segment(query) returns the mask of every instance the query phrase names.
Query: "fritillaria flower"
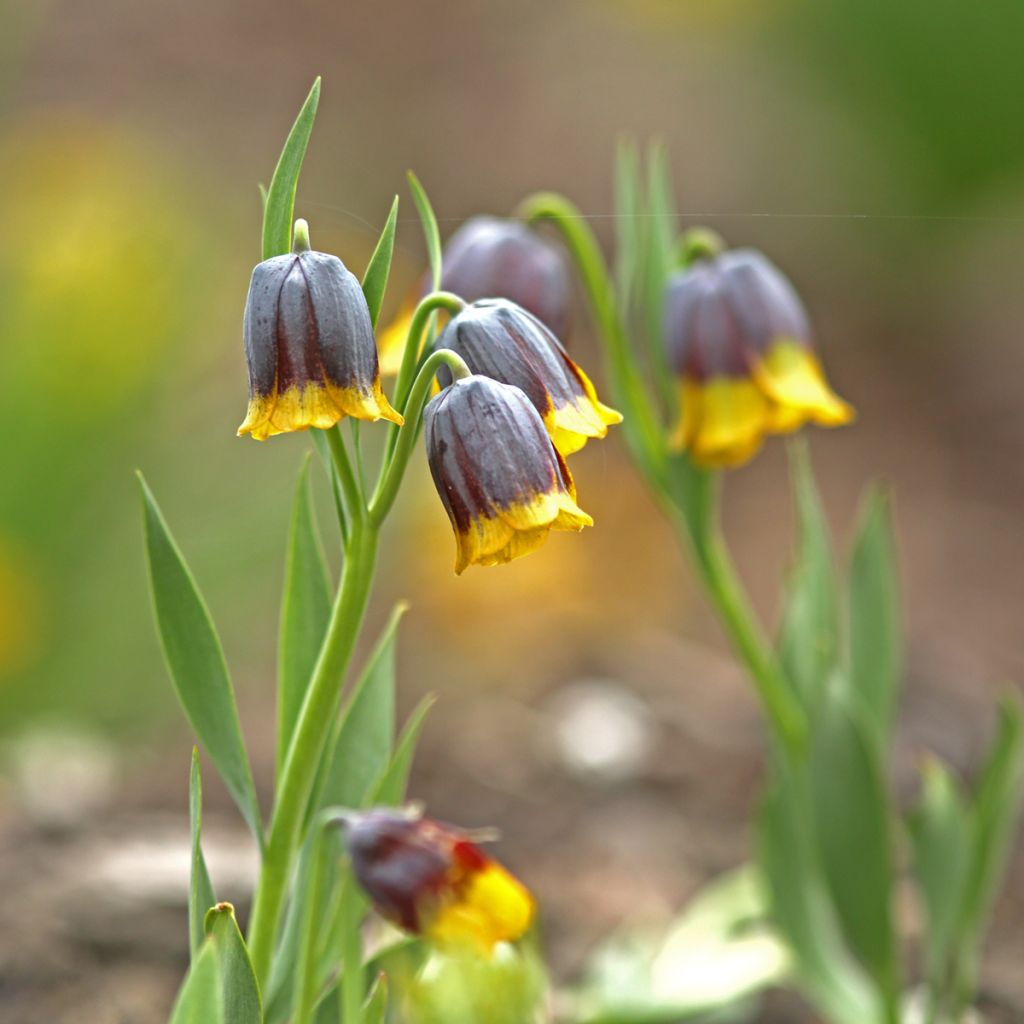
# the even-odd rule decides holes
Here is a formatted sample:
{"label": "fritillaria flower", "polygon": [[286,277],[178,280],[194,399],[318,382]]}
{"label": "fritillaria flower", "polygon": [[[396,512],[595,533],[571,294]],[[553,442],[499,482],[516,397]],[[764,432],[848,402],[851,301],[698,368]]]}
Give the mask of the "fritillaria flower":
{"label": "fritillaria flower", "polygon": [[417,811],[380,808],[345,818],[346,841],[355,877],[379,913],[405,931],[425,937],[441,946],[470,948],[489,954],[497,943],[514,941],[522,936],[531,924],[535,909],[533,898],[523,884],[481,850],[470,832],[421,816]]}
{"label": "fritillaria flower", "polygon": [[[368,308],[360,284],[336,256],[303,248],[300,241],[297,251],[260,262],[253,271],[245,310],[243,332],[249,375],[249,403],[246,417],[238,432],[261,440],[278,433],[316,428],[328,429],[346,415],[366,420],[385,418],[400,425],[402,418],[391,406],[381,389],[376,348]],[[296,238],[305,238],[301,227]]]}
{"label": "fritillaria flower", "polygon": [[457,536],[456,574],[471,564],[490,565],[508,562],[538,549],[552,529],[579,531],[593,520],[576,505],[575,489],[568,468],[553,445],[534,406],[519,388],[474,374],[449,384],[424,409],[425,438],[431,474]]}
{"label": "fritillaria flower", "polygon": [[[569,267],[563,249],[520,221],[489,216],[477,216],[467,221],[450,237],[443,250],[440,289],[458,295],[468,302],[495,297],[508,298],[532,313],[563,341],[568,337],[570,324],[571,290]],[[384,373],[397,371],[416,301],[409,301],[396,319],[381,335],[381,362]],[[417,295],[417,299],[428,293],[425,280]]]}
{"label": "fritillaria flower", "polygon": [[680,380],[681,415],[674,438],[675,447],[687,451],[696,464],[711,467],[736,466],[754,456],[766,435],[794,431],[809,421],[825,426],[843,425],[852,419],[854,410],[831,390],[814,349],[805,309],[791,284],[762,254],[752,250],[735,250],[698,259],[692,266],[673,275],[667,285],[664,319],[665,338],[671,363]]}
{"label": "fritillaria flower", "polygon": [[589,378],[569,356],[553,333],[536,317],[515,303],[502,299],[483,299],[473,303],[452,319],[435,343],[435,348],[447,348],[461,356],[472,371],[520,388],[538,411],[558,451],[564,456],[579,451],[590,438],[604,438],[609,425],[621,422],[621,414],[600,402]]}

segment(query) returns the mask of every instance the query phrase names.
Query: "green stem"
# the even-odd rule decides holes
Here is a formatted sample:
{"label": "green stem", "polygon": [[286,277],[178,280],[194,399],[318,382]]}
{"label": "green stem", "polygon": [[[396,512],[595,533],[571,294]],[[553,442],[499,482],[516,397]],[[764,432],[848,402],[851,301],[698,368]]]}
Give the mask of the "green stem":
{"label": "green stem", "polygon": [[434,376],[441,366],[447,366],[456,380],[468,377],[472,373],[459,355],[449,349],[439,349],[431,354],[423,363],[410,390],[408,399],[401,411],[406,420],[390,458],[386,463],[368,510],[369,522],[377,528],[388,513],[397,495],[412,449],[417,437],[419,421],[426,403]]}
{"label": "green stem", "polygon": [[730,641],[752,679],[764,713],[783,748],[792,753],[800,750],[805,740],[806,728],[805,715],[778,665],[734,566],[720,526],[718,494],[718,475],[689,469],[685,486],[677,490],[671,500],[675,508],[674,522],[698,569],[702,584],[725,629]]}
{"label": "green stem", "polygon": [[396,378],[393,402],[395,408],[401,410],[406,401],[415,376],[420,354],[423,333],[429,318],[436,310],[443,309],[455,316],[462,311],[466,304],[462,299],[452,293],[440,291],[435,291],[423,298],[416,308],[412,317],[401,364]]}
{"label": "green stem", "polygon": [[[366,520],[365,507],[357,505],[359,515],[353,518],[341,579],[328,627],[284,763],[269,829],[265,853],[254,899],[248,938],[254,970],[261,985],[266,983],[277,936],[279,920],[296,851],[301,842],[303,822],[325,745],[339,704],[344,678],[362,623],[373,580],[378,546],[378,529]],[[343,488],[347,490],[345,468],[338,466]],[[334,453],[344,445],[331,444]]]}
{"label": "green stem", "polygon": [[593,312],[609,366],[613,401],[624,415],[623,429],[635,456],[649,475],[661,481],[664,470],[664,451],[663,432],[648,397],[644,383],[631,351],[626,329],[616,305],[614,284],[594,234],[579,209],[564,197],[554,193],[538,193],[523,201],[517,215],[529,222],[549,219],[560,231],[580,273]]}
{"label": "green stem", "polygon": [[354,521],[365,517],[365,501],[346,448],[339,426],[336,424],[325,432],[349,516]]}

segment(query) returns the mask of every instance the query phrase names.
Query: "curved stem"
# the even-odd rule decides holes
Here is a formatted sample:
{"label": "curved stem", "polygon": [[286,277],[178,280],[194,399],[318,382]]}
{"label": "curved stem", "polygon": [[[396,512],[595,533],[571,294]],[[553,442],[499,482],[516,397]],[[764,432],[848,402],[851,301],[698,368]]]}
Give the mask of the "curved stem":
{"label": "curved stem", "polygon": [[718,475],[690,468],[686,485],[670,498],[675,511],[673,518],[698,570],[704,588],[732,644],[752,679],[764,712],[783,748],[790,752],[800,751],[806,736],[806,716],[777,663],[733,563],[721,529],[718,507]]}
{"label": "curved stem", "polygon": [[524,200],[517,212],[526,222],[549,220],[559,229],[580,273],[593,312],[609,366],[613,401],[624,415],[623,429],[635,456],[649,475],[661,481],[664,473],[664,451],[663,432],[650,402],[641,376],[630,348],[626,330],[615,302],[615,288],[595,236],[578,208],[564,197],[554,193],[538,193]]}
{"label": "curved stem", "polygon": [[368,510],[368,518],[375,528],[379,526],[389,511],[397,495],[412,449],[417,437],[419,421],[426,403],[434,376],[441,366],[447,366],[456,381],[471,375],[471,371],[459,355],[449,349],[441,349],[432,353],[423,363],[410,391],[408,400],[401,411],[405,421],[390,459],[386,464]]}
{"label": "curved stem", "polygon": [[346,671],[357,640],[370,593],[376,562],[378,538],[377,528],[367,521],[366,507],[337,427],[325,431],[351,518],[350,530],[341,578],[328,626],[280,775],[261,871],[255,893],[248,937],[254,971],[262,987],[266,985],[276,940],[281,912],[315,779],[340,699]]}
{"label": "curved stem", "polygon": [[415,375],[420,353],[423,333],[428,319],[436,310],[443,309],[456,316],[466,305],[462,299],[450,292],[435,291],[423,298],[417,306],[410,321],[410,326],[401,364],[396,379],[393,401],[395,408],[401,410],[407,399]]}

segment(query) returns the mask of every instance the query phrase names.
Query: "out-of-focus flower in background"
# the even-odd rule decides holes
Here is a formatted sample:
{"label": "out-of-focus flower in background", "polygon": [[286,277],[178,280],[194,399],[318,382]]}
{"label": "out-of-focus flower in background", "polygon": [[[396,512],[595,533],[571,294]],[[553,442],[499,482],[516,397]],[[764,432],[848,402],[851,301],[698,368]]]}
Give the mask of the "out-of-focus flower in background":
{"label": "out-of-focus flower in background", "polygon": [[738,465],[754,455],[768,434],[791,432],[809,421],[829,427],[849,423],[854,410],[832,392],[812,345],[810,327],[802,304],[790,283],[766,258],[754,250],[736,250],[719,254],[701,253],[688,268],[675,272],[666,286],[664,329],[671,364],[679,379],[681,415],[672,441],[675,446],[690,453],[696,463],[711,467]]}
{"label": "out-of-focus flower in background", "polygon": [[[505,298],[518,304],[538,318],[563,342],[567,340],[571,318],[571,277],[565,253],[560,247],[520,221],[489,216],[477,216],[467,221],[456,230],[443,249],[440,288],[458,295],[468,302],[489,298]],[[382,373],[397,373],[417,299],[427,294],[429,282],[425,277],[415,297],[407,301],[396,318],[380,336]]]}
{"label": "out-of-focus flower in background", "polygon": [[537,318],[515,303],[502,299],[484,299],[474,302],[452,319],[435,343],[435,348],[448,348],[460,354],[472,371],[521,389],[540,414],[555,446],[562,455],[572,454],[582,448],[589,439],[606,437],[608,426],[622,422],[621,414],[601,402],[591,381],[567,354],[556,336]]}
{"label": "out-of-focus flower in background", "polygon": [[346,841],[356,878],[381,915],[404,930],[425,937],[444,948],[469,950],[489,955],[497,944],[514,941],[524,936],[534,917],[534,902],[528,890],[502,866],[482,852],[472,833],[421,816],[416,809],[397,810],[380,808],[345,819]]}
{"label": "out-of-focus flower in background", "polygon": [[501,564],[526,555],[541,546],[551,530],[579,531],[594,521],[576,505],[575,487],[568,469],[549,438],[539,415],[521,389],[476,374],[447,385],[426,407],[424,419],[428,459],[435,484],[455,531],[458,551],[455,572],[460,573],[470,564],[488,565]]}
{"label": "out-of-focus flower in background", "polygon": [[249,373],[249,403],[246,417],[238,432],[262,440],[276,434],[315,427],[326,430],[345,416],[374,421],[383,417],[400,425],[403,419],[391,406],[382,390],[371,318],[360,282],[335,255],[309,250],[304,222],[300,222],[295,252],[265,260],[254,268],[245,308],[243,334]]}

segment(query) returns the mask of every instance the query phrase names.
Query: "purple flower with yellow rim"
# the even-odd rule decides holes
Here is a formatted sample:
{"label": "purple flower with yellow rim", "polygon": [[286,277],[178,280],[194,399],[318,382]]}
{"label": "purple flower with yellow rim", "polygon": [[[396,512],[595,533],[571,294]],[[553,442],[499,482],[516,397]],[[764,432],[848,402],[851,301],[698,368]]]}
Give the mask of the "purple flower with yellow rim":
{"label": "purple flower with yellow rim", "polygon": [[606,437],[608,426],[622,421],[621,413],[601,403],[589,378],[569,356],[557,338],[539,319],[513,302],[502,299],[483,299],[473,303],[452,319],[435,343],[435,349],[447,348],[461,356],[472,371],[520,388],[536,408],[558,451],[565,456],[580,450],[589,439]]}
{"label": "purple flower with yellow rim", "polygon": [[808,421],[824,426],[839,426],[853,419],[854,410],[831,390],[814,349],[806,311],[791,284],[762,254],[752,250],[736,250],[698,259],[691,267],[673,274],[667,285],[664,318],[665,338],[671,363],[680,380],[681,416],[673,438],[674,447],[687,451],[697,465],[725,468],[745,462],[757,452],[767,434],[794,431]]}
{"label": "purple flower with yellow rim", "polygon": [[575,488],[567,466],[549,438],[539,414],[521,389],[476,374],[454,381],[433,398],[424,410],[425,438],[429,464],[436,487],[453,526],[457,542],[456,574],[471,564],[487,565],[502,564],[540,548],[551,530],[579,531],[593,520],[577,506]]}
{"label": "purple flower with yellow rim", "polygon": [[368,308],[359,282],[336,256],[303,248],[304,226],[301,221],[297,228],[297,251],[260,262],[253,271],[244,315],[243,334],[249,374],[249,401],[246,419],[237,431],[262,441],[271,435],[315,427],[326,430],[346,415],[365,420],[387,419],[400,425],[403,419],[391,406],[381,388],[376,347]]}
{"label": "purple flower with yellow rim", "polygon": [[[479,299],[499,297],[513,301],[535,315],[561,340],[568,338],[571,316],[571,279],[567,259],[563,249],[520,221],[489,216],[477,216],[468,220],[456,230],[443,248],[440,290],[451,292],[471,303]],[[381,362],[383,373],[397,372],[416,302],[408,301],[394,321],[381,335]],[[424,277],[416,298],[423,298],[429,292],[429,281]]]}
{"label": "purple flower with yellow rim", "polygon": [[535,902],[526,887],[494,860],[484,854],[469,831],[423,817],[414,810],[378,809],[345,817],[346,841],[355,877],[382,916],[407,932],[422,936],[444,947],[466,947],[489,954],[497,943],[515,941],[527,931],[535,915]]}

